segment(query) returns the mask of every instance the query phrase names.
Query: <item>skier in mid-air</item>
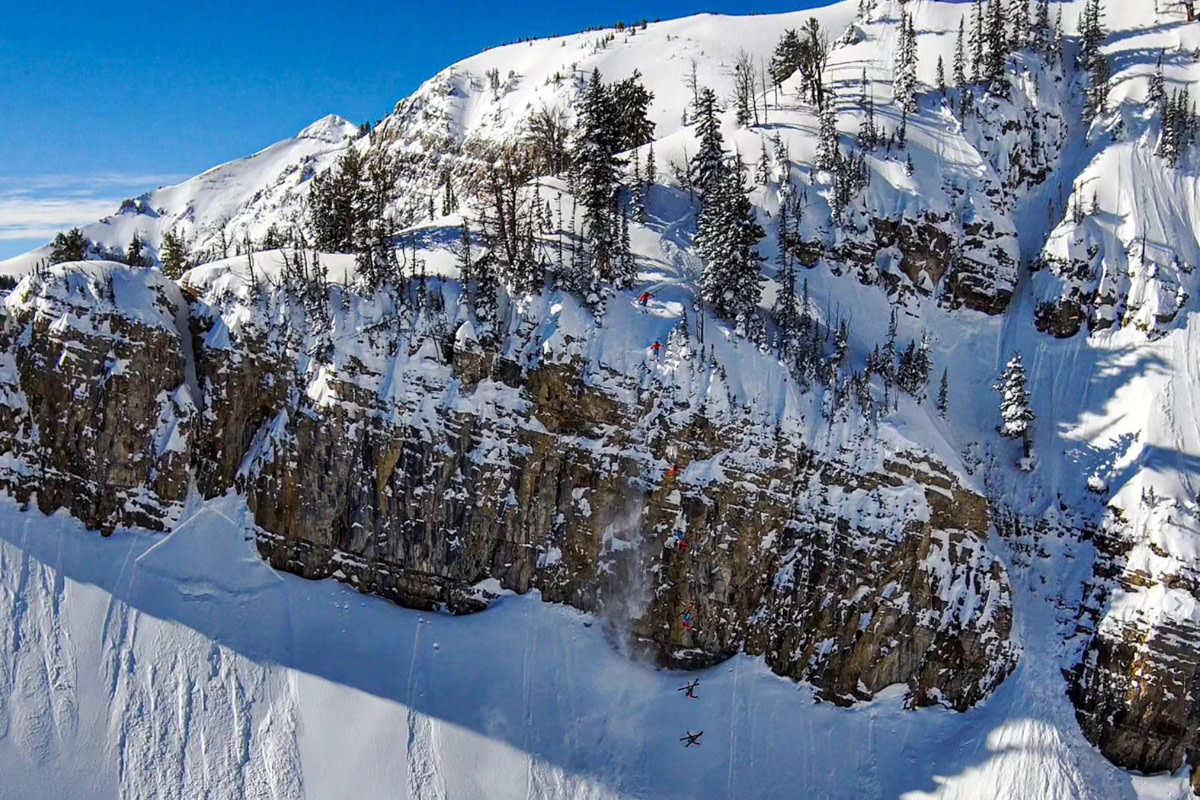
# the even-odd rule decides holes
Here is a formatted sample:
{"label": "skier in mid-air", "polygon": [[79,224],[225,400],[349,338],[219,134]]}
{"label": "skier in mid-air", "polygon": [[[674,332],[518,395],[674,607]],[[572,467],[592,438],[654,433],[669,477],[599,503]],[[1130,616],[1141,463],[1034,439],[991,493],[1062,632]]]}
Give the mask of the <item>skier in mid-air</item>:
{"label": "skier in mid-air", "polygon": [[694,734],[689,730],[684,737],[679,738],[681,742],[686,742],[685,749],[694,746],[700,746],[700,739],[703,735],[703,731]]}
{"label": "skier in mid-air", "polygon": [[692,682],[676,690],[680,692],[685,692],[685,698],[698,699],[698,697],[695,693],[700,681],[697,679]]}

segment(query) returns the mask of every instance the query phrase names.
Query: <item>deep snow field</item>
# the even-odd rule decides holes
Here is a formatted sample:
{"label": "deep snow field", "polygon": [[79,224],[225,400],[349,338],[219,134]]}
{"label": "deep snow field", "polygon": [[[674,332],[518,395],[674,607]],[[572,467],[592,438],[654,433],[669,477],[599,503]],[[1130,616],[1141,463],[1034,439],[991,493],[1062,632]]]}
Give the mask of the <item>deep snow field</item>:
{"label": "deep snow field", "polygon": [[[543,604],[536,596],[504,598],[484,614],[458,618],[408,611],[330,581],[310,582],[277,573],[260,561],[247,537],[244,503],[230,497],[190,507],[184,523],[166,537],[124,530],[105,540],[62,513],[48,518],[0,500],[0,793],[6,800],[62,798],[231,797],[268,798],[905,798],[1047,798],[1185,798],[1185,777],[1135,778],[1109,765],[1080,736],[1047,648],[1053,621],[1047,605],[1027,590],[1019,594],[1026,653],[1017,671],[991,699],[964,715],[940,709],[904,712],[898,694],[847,710],[815,703],[809,689],[774,676],[755,659],[741,657],[695,675],[663,671],[629,657],[594,619],[568,608]],[[687,731],[704,731],[701,747],[685,749],[678,739]],[[701,679],[696,701],[675,690],[694,677]]]}

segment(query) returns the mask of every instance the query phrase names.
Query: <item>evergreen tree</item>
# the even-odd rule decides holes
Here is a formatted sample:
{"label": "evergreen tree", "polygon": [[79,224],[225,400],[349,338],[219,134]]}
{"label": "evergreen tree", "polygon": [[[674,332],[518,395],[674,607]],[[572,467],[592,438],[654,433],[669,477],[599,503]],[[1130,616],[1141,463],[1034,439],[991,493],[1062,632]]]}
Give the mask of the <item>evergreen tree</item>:
{"label": "evergreen tree", "polygon": [[650,119],[649,110],[654,98],[653,94],[644,87],[640,71],[635,70],[632,76],[616,83],[611,87],[612,103],[615,114],[615,123],[617,127],[617,139],[616,150],[619,152],[641,147],[654,140],[655,123]]}
{"label": "evergreen tree", "polygon": [[775,87],[779,87],[798,70],[802,56],[802,47],[799,35],[794,29],[787,29],[775,47],[768,69],[771,79]]}
{"label": "evergreen tree", "polygon": [[722,181],[725,168],[725,158],[723,138],[720,131],[715,92],[706,87],[700,90],[696,114],[696,123],[699,147],[690,164],[690,183],[703,200],[710,187]]}
{"label": "evergreen tree", "polygon": [[656,169],[657,169],[655,157],[654,145],[651,141],[647,153],[645,171],[645,179],[647,186],[653,186],[656,182],[657,174]]}
{"label": "evergreen tree", "polygon": [[1094,60],[1098,55],[1106,37],[1103,20],[1104,14],[1101,0],[1087,0],[1083,16],[1080,23],[1080,39],[1079,64],[1082,69],[1088,70],[1092,68]]}
{"label": "evergreen tree", "polygon": [[771,172],[771,160],[767,148],[766,138],[760,136],[761,151],[759,159],[756,165],[755,177],[757,185],[764,186],[770,184]]}
{"label": "evergreen tree", "polygon": [[133,236],[125,254],[125,263],[132,267],[143,267],[148,266],[146,258],[144,254],[144,243],[136,232]]}
{"label": "evergreen tree", "polygon": [[83,235],[80,229],[76,227],[65,233],[60,232],[54,238],[51,244],[51,251],[49,257],[50,265],[73,261],[80,261],[85,260],[87,255],[88,241]]}
{"label": "evergreen tree", "polygon": [[837,113],[833,102],[828,102],[819,113],[818,143],[815,159],[815,165],[819,170],[834,171],[841,160],[837,122]]}
{"label": "evergreen tree", "polygon": [[965,19],[960,17],[960,23],[957,36],[956,43],[953,66],[953,77],[955,86],[961,90],[965,89],[967,82],[965,64],[964,40],[965,34]]}
{"label": "evergreen tree", "polygon": [[937,89],[941,96],[945,97],[947,93],[947,88],[944,61],[941,55],[939,55],[937,63],[936,75]]}
{"label": "evergreen tree", "polygon": [[873,99],[869,98],[867,102],[866,113],[859,131],[858,142],[861,149],[869,152],[879,145],[880,133],[876,123],[876,117]]}
{"label": "evergreen tree", "polygon": [[795,262],[789,247],[788,214],[781,214],[778,226],[777,257],[777,277],[780,284],[773,310],[776,327],[776,346],[782,360],[790,366],[795,366],[802,340],[800,332],[800,316],[796,304],[797,277]]}
{"label": "evergreen tree", "polygon": [[972,80],[978,82],[984,74],[986,50],[986,41],[984,28],[985,22],[983,0],[974,0],[972,14],[972,28],[970,36],[970,44],[972,59]]}
{"label": "evergreen tree", "polygon": [[803,90],[812,104],[819,110],[824,108],[827,102],[828,92],[824,77],[830,50],[828,38],[821,28],[818,20],[814,17],[810,17],[801,31],[801,40],[800,61],[798,66]]}
{"label": "evergreen tree", "polygon": [[190,266],[189,261],[182,238],[172,229],[164,234],[162,244],[161,266],[163,274],[172,279],[179,279]]}
{"label": "evergreen tree", "polygon": [[941,379],[936,405],[938,414],[943,418],[947,417],[949,402],[949,388],[948,371],[944,370]]}
{"label": "evergreen tree", "polygon": [[1031,453],[1031,442],[1032,424],[1036,418],[1031,408],[1027,376],[1020,353],[1012,357],[995,388],[1002,396],[1000,407],[1002,422],[997,431],[1007,438],[1022,438],[1024,454],[1027,459]]}
{"label": "evergreen tree", "polygon": [[1006,32],[1008,24],[1002,0],[991,0],[988,6],[987,33],[987,51],[983,77],[989,84],[992,91],[998,94],[1004,94],[1007,90],[1006,64],[1009,53],[1008,39]]}
{"label": "evergreen tree", "polygon": [[739,333],[745,335],[750,329],[762,291],[761,257],[755,247],[764,234],[756,219],[744,185],[743,169],[740,164],[724,169],[720,182],[711,188],[700,216],[696,237],[696,245],[704,264],[701,282],[702,298],[724,316],[737,322]]}
{"label": "evergreen tree", "polygon": [[917,45],[915,28],[910,14],[906,13],[902,17],[899,49],[897,55],[896,74],[893,85],[895,100],[900,108],[914,114],[917,110],[916,92],[917,70]]}
{"label": "evergreen tree", "polygon": [[1051,55],[1054,43],[1053,31],[1050,18],[1049,0],[1036,0],[1036,11],[1033,23],[1034,46],[1038,53],[1046,57]]}
{"label": "evergreen tree", "polygon": [[1197,122],[1196,115],[1191,103],[1190,93],[1186,88],[1175,93],[1165,105],[1157,154],[1172,167],[1178,167],[1187,151],[1195,142],[1197,131]]}
{"label": "evergreen tree", "polygon": [[1085,114],[1085,120],[1089,122],[1107,111],[1107,101],[1110,88],[1111,70],[1108,60],[1102,53],[1098,52],[1090,59],[1089,76],[1089,82],[1086,95]]}
{"label": "evergreen tree", "polygon": [[628,211],[622,206],[620,218],[620,233],[618,243],[618,250],[614,273],[612,280],[615,286],[620,289],[630,288],[637,277],[636,263],[632,253]]}
{"label": "evergreen tree", "polygon": [[621,165],[616,155],[620,144],[612,93],[602,80],[597,69],[592,75],[582,99],[577,122],[576,143],[573,158],[577,191],[584,213],[584,226],[591,245],[593,286],[613,278],[619,227],[617,200]]}
{"label": "evergreen tree", "polygon": [[276,223],[272,223],[264,235],[261,245],[261,249],[265,251],[278,250],[284,248],[287,244],[284,234],[279,229]]}
{"label": "evergreen tree", "polygon": [[453,190],[451,177],[449,169],[443,171],[443,198],[441,212],[443,217],[453,214],[457,206],[457,202]]}
{"label": "evergreen tree", "polygon": [[362,202],[361,187],[363,179],[363,169],[361,157],[355,147],[349,147],[333,168],[313,178],[309,199],[310,225],[312,229],[314,247],[322,252],[353,253],[357,232],[361,228]]}
{"label": "evergreen tree", "polygon": [[1165,112],[1167,98],[1165,87],[1165,80],[1163,72],[1163,68],[1162,55],[1160,54],[1157,60],[1157,64],[1155,74],[1151,77],[1147,101],[1149,105],[1159,112],[1160,116]]}
{"label": "evergreen tree", "polygon": [[1012,50],[1017,51],[1024,49],[1029,46],[1032,30],[1032,23],[1029,4],[1029,0],[1010,0],[1010,7],[1008,11],[1008,15],[1012,30],[1009,44]]}

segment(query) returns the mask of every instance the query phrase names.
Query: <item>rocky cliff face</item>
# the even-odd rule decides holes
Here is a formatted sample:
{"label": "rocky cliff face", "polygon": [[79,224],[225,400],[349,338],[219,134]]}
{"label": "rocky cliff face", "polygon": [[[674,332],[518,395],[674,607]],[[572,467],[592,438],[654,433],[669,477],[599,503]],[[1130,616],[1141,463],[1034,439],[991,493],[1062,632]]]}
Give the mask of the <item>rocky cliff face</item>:
{"label": "rocky cliff face", "polygon": [[[834,703],[851,703],[895,683],[907,684],[913,705],[942,704],[964,710],[994,690],[1015,664],[1010,593],[1005,572],[984,544],[989,522],[987,504],[929,454],[887,446],[863,427],[841,425],[842,443],[831,452],[805,443],[792,421],[734,404],[725,372],[694,353],[692,340],[674,336],[665,354],[637,370],[617,369],[587,354],[610,333],[564,297],[513,315],[504,335],[481,345],[469,325],[448,326],[439,300],[417,310],[386,295],[366,299],[331,289],[331,307],[344,309],[322,327],[287,290],[251,287],[229,274],[181,292],[154,274],[121,268],[65,266],[24,282],[6,303],[4,428],[6,482],[46,511],[64,507],[102,531],[118,525],[168,526],[191,481],[208,497],[235,489],[245,494],[260,529],[259,550],[275,567],[313,578],[334,577],[411,607],[482,611],[498,588],[528,591],[599,614],[665,662],[687,666],[713,663],[740,651],[764,655],[775,672],[811,682]],[[453,286],[438,284],[429,294],[452,299]],[[149,301],[157,315],[133,313]],[[186,400],[199,387],[198,408]]]}
{"label": "rocky cliff face", "polygon": [[177,316],[186,319],[186,306],[176,285],[158,275],[103,265],[60,269],[26,279],[5,301],[2,340],[3,423],[0,444],[9,461],[0,480],[24,501],[34,497],[43,513],[63,508],[105,533],[119,525],[136,525],[159,531],[169,526],[188,491],[190,464],[189,434],[195,411],[187,378],[187,354],[191,345],[177,327]]}
{"label": "rocky cliff face", "polygon": [[[1081,628],[1090,638],[1082,659],[1071,675],[1070,692],[1080,724],[1087,736],[1116,764],[1143,772],[1175,772],[1187,764],[1200,765],[1200,655],[1195,644],[1200,633],[1194,598],[1200,588],[1195,572],[1160,544],[1189,512],[1185,509],[1172,509],[1173,503],[1160,501],[1150,542],[1137,535],[1137,526],[1114,508],[1096,537],[1100,555]],[[1193,772],[1193,789],[1200,794],[1200,773]]]}

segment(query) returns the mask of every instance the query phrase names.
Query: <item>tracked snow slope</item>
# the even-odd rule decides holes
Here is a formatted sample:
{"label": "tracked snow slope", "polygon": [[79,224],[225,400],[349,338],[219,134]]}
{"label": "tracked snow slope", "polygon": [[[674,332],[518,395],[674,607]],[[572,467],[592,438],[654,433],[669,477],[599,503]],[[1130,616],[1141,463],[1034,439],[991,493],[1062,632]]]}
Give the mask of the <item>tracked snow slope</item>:
{"label": "tracked snow slope", "polygon": [[[675,692],[685,676],[655,670],[612,648],[598,623],[576,612],[510,596],[486,614],[463,618],[422,615],[359,595],[333,582],[310,583],[276,574],[260,562],[246,538],[241,501],[226,499],[190,508],[187,520],[166,539],[125,532],[103,541],[62,515],[46,518],[0,504],[0,765],[6,798],[218,797],[299,798],[791,798],[798,792],[828,798],[998,798],[1054,800],[1185,797],[1181,780],[1133,778],[1112,768],[1081,741],[1066,700],[1054,687],[1053,666],[1035,646],[1014,678],[986,705],[964,715],[940,711],[904,712],[897,696],[849,711],[813,704],[809,691],[770,675],[761,664],[743,657],[700,674],[699,701]],[[1046,633],[1045,611],[1029,606],[1027,633],[1032,645]],[[685,750],[677,739],[687,730],[704,730],[701,748]]]}

